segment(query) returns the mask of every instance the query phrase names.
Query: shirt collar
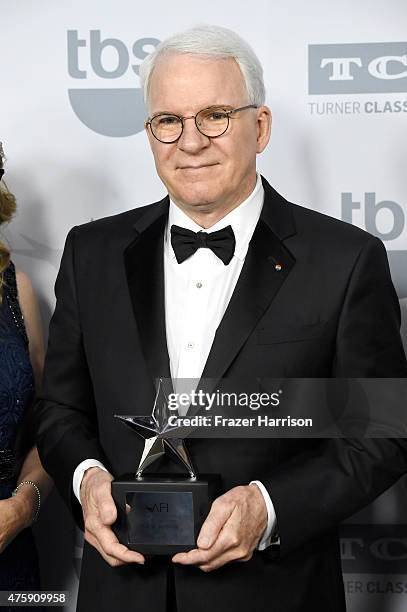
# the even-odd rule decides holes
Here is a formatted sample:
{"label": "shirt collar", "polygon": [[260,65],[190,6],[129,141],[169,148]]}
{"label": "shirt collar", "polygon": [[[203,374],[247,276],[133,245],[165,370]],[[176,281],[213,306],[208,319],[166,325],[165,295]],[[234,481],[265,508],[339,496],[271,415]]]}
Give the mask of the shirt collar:
{"label": "shirt collar", "polygon": [[[257,174],[256,184],[250,195],[240,204],[211,227],[203,231],[210,233],[231,225],[235,235],[236,243],[234,256],[244,261],[248,248],[249,244],[260,215],[264,198],[264,190],[261,179],[260,174]],[[174,224],[196,232],[204,230],[179,208],[170,198],[168,222],[166,232],[166,242],[169,247],[171,258],[175,258],[170,239],[170,228]]]}

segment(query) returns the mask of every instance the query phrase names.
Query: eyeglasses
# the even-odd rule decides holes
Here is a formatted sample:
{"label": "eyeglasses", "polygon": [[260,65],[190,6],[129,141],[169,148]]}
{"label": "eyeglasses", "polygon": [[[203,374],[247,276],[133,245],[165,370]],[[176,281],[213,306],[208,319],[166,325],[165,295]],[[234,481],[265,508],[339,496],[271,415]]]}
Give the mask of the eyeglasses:
{"label": "eyeglasses", "polygon": [[251,108],[258,108],[257,105],[251,104],[239,108],[226,110],[224,106],[212,106],[199,111],[196,115],[183,117],[174,114],[160,113],[145,122],[145,126],[149,125],[152,133],[155,138],[161,142],[169,144],[175,142],[181,137],[184,127],[184,121],[187,119],[194,119],[196,126],[200,133],[210,138],[217,138],[226,132],[229,126],[230,119],[236,113]]}

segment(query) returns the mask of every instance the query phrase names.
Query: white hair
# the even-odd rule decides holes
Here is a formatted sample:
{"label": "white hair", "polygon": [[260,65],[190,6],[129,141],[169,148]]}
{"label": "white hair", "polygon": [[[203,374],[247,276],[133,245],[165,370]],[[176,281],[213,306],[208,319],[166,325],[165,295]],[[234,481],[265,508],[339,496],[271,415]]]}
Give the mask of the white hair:
{"label": "white hair", "polygon": [[263,78],[263,70],[258,58],[249,44],[236,33],[229,29],[220,26],[206,25],[198,25],[176,34],[162,41],[151,54],[146,57],[140,66],[139,71],[140,82],[146,105],[148,105],[150,78],[158,58],[168,54],[191,54],[207,56],[211,58],[233,58],[237,63],[243,76],[248,96],[248,103],[260,106],[265,103],[265,90]]}

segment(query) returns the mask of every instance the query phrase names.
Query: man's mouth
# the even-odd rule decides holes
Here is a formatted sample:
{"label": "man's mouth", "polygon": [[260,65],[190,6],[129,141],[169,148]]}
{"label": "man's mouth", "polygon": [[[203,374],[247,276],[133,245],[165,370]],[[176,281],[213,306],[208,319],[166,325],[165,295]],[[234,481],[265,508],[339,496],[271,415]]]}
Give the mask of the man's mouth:
{"label": "man's mouth", "polygon": [[180,166],[179,169],[184,170],[199,170],[211,167],[217,165],[216,163],[211,163],[213,164],[206,164],[194,165],[190,165]]}

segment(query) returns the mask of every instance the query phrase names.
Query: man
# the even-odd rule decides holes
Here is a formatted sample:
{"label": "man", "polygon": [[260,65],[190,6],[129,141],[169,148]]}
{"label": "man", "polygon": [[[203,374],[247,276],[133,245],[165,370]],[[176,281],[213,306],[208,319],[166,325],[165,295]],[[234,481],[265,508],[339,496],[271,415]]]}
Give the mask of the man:
{"label": "man", "polygon": [[395,482],[406,471],[406,449],[402,440],[190,439],[187,446],[198,473],[221,473],[223,490],[202,527],[195,550],[169,557],[146,559],[118,542],[111,528],[118,515],[109,490],[112,478],[136,469],[144,446],[136,436],[113,418],[113,414],[145,414],[152,405],[157,377],[227,379],[231,386],[243,377],[328,377],[407,376],[407,366],[399,335],[399,311],[383,245],[377,239],[352,226],[286,202],[256,171],[256,157],[270,141],[271,112],[265,105],[261,66],[249,46],[229,29],[199,26],[163,42],[141,69],[149,117],[146,127],[158,174],[170,194],[160,202],[76,227],[69,232],[56,285],[57,306],[51,322],[42,396],[36,407],[40,458],[86,534],[77,610],[193,611],[259,611],[343,610],[345,606],[336,526]]}

